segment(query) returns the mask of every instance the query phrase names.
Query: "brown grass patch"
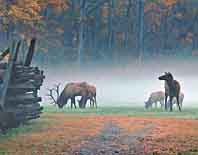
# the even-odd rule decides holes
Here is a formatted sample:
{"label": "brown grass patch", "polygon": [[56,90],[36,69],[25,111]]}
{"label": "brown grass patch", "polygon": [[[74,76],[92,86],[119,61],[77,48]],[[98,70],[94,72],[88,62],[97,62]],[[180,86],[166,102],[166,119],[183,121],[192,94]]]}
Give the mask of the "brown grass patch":
{"label": "brown grass patch", "polygon": [[104,122],[104,118],[97,119],[90,117],[80,117],[70,116],[62,114],[50,114],[43,116],[43,119],[47,119],[52,121],[54,123],[50,123],[48,127],[44,129],[44,128],[38,131],[26,134],[20,135],[13,139],[9,139],[6,141],[0,144],[0,148],[2,148],[9,151],[10,154],[15,155],[30,155],[37,154],[35,155],[52,154],[58,154],[58,155],[62,153],[70,155],[72,148],[74,148],[83,143],[83,140],[89,137],[97,135],[103,127]]}
{"label": "brown grass patch", "polygon": [[[148,148],[148,152],[154,152],[160,154],[167,154],[165,155],[177,154],[178,152],[195,151],[197,151],[194,149],[198,148],[198,121],[196,120],[189,120],[173,119],[169,118],[169,119],[162,118],[160,119],[155,119],[151,120],[157,125],[153,130],[151,135],[147,136],[145,142]],[[198,149],[197,152],[198,154]]]}
{"label": "brown grass patch", "polygon": [[58,154],[57,155],[65,154],[71,155],[73,150],[79,147],[83,144],[90,138],[99,135],[104,126],[104,124],[110,121],[114,122],[120,127],[127,133],[125,134],[137,131],[143,128],[149,124],[154,124],[154,126],[151,134],[147,136],[143,139],[142,143],[146,148],[146,152],[149,153],[155,152],[161,155],[165,154],[167,155],[176,154],[176,152],[183,152],[191,150],[195,152],[198,147],[198,120],[188,120],[165,118],[142,118],[123,116],[70,116],[62,114],[46,114],[41,118],[51,122],[48,126],[39,130],[30,133],[18,135],[17,137],[9,139],[4,141],[0,144],[0,148],[7,150],[13,155],[45,155],[43,154],[52,155]]}

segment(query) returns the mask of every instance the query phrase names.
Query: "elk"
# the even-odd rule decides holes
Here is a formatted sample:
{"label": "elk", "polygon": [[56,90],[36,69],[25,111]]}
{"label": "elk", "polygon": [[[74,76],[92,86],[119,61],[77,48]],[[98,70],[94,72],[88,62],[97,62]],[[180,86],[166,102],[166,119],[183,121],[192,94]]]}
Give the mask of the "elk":
{"label": "elk", "polygon": [[145,107],[147,110],[150,106],[151,108],[153,104],[155,104],[155,108],[157,108],[158,101],[160,103],[161,107],[162,108],[164,104],[165,93],[162,91],[157,91],[152,93],[151,93],[148,99],[145,103]]}
{"label": "elk", "polygon": [[[59,94],[60,90],[59,92],[59,87],[56,87],[56,89],[52,88],[53,89],[47,89],[49,90],[49,94],[46,96],[49,96],[53,102],[53,103],[57,104],[59,108],[63,108],[67,103],[70,98],[71,102],[71,108],[73,108],[73,105],[76,109],[77,107],[76,108],[75,97],[78,96],[82,96],[82,98],[86,98],[88,96],[87,83],[85,82],[81,82],[79,83],[68,83],[60,94],[59,96]],[[56,99],[53,95],[53,91],[56,91],[57,96]],[[84,103],[86,101],[84,100],[80,102]]]}
{"label": "elk", "polygon": [[[80,107],[85,108],[86,106],[87,101],[90,100],[90,107],[94,107],[94,105],[97,109],[96,93],[96,87],[93,85],[87,84],[86,89],[87,87],[88,94],[86,98],[81,98],[81,100],[78,100],[79,106]],[[85,100],[84,102],[84,106],[82,103],[83,100]]]}
{"label": "elk", "polygon": [[[184,97],[184,93],[181,92],[179,96],[179,102],[181,108],[183,103]],[[172,101],[173,106],[175,104],[177,104],[177,99],[174,97]],[[168,108],[170,108],[170,100],[168,100],[167,105]]]}
{"label": "elk", "polygon": [[169,72],[167,73],[166,71],[165,74],[157,78],[160,80],[166,81],[165,82],[165,110],[167,110],[167,100],[169,96],[170,104],[170,111],[174,110],[173,109],[173,103],[172,105],[173,101],[172,103],[174,97],[176,97],[178,108],[179,106],[179,111],[181,111],[180,102],[179,104],[179,100],[180,88],[181,90],[179,82],[175,80],[174,79],[173,75]]}

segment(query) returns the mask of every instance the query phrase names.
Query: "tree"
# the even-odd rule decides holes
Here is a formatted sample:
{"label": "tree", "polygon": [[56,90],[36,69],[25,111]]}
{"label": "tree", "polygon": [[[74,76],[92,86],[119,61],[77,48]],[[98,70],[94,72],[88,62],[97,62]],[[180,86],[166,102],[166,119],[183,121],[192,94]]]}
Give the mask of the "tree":
{"label": "tree", "polygon": [[139,28],[138,33],[138,44],[139,58],[138,58],[141,63],[144,52],[144,0],[139,0],[138,7],[138,13],[139,11],[138,18],[139,23],[138,21]]}
{"label": "tree", "polygon": [[78,61],[80,66],[82,65],[84,52],[83,50],[84,50],[85,33],[85,29],[86,13],[86,0],[80,0],[80,21],[79,26],[80,24],[79,35],[79,40],[78,55]]}

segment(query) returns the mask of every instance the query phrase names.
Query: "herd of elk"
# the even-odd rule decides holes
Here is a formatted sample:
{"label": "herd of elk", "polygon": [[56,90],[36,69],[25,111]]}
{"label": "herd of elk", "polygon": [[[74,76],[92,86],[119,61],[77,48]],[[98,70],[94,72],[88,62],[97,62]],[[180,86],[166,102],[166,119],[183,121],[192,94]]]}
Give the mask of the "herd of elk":
{"label": "herd of elk", "polygon": [[[164,72],[166,73],[157,79],[165,81],[165,86],[164,84],[165,92],[161,91],[159,91],[151,93],[148,99],[145,103],[145,108],[147,109],[151,107],[154,103],[156,108],[157,106],[157,104],[160,103],[162,109],[164,106],[166,111],[167,110],[170,109],[171,112],[173,109],[173,105],[176,104],[181,112],[181,109],[184,97],[184,93],[181,92],[181,90],[180,85],[178,81],[174,80],[173,75],[169,72]],[[169,101],[168,99],[169,96]]]}
{"label": "herd of elk", "polygon": [[[56,88],[48,89],[49,90],[49,94],[46,96],[49,96],[53,101],[53,103],[57,104],[59,108],[63,108],[68,102],[68,100],[71,100],[71,108],[77,108],[76,103],[76,98],[77,96],[81,96],[81,99],[78,101],[80,109],[81,108],[85,108],[86,106],[87,101],[90,100],[90,104],[93,108],[95,106],[97,109],[96,94],[96,87],[87,83],[88,82],[75,82],[77,83],[72,82],[67,84],[66,85],[61,93],[59,93],[60,91],[59,92],[60,85],[56,85]],[[55,99],[54,95],[54,91],[56,92],[57,96]]]}
{"label": "herd of elk", "polygon": [[[68,100],[71,100],[71,108],[77,108],[76,103],[76,98],[77,96],[81,96],[81,100],[78,100],[78,104],[80,108],[85,108],[88,100],[90,101],[90,107],[96,107],[97,109],[96,94],[96,87],[93,85],[91,85],[86,82],[73,82],[66,84],[66,85],[61,93],[60,92],[60,85],[56,85],[56,87],[51,89],[47,89],[49,90],[49,94],[48,95],[53,101],[53,103],[57,104],[59,108],[63,108],[68,102]],[[158,78],[160,80],[164,80],[165,82],[165,92],[161,91],[159,91],[151,93],[148,99],[145,103],[145,108],[147,109],[151,107],[152,107],[154,103],[156,108],[157,108],[159,102],[161,108],[165,107],[165,110],[170,109],[171,112],[173,109],[173,105],[176,104],[181,112],[181,109],[184,97],[184,94],[180,92],[180,85],[178,81],[174,80],[173,75],[169,72],[164,72],[166,73]],[[54,95],[54,90],[58,96],[54,97]],[[168,99],[169,96],[169,101]]]}

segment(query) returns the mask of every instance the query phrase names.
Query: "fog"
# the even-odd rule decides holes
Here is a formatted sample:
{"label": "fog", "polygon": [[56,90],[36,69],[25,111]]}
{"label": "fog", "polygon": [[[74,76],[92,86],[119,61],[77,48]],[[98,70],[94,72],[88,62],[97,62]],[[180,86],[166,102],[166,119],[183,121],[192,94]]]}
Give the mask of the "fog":
{"label": "fog", "polygon": [[76,82],[85,81],[91,84],[94,84],[97,88],[97,96],[98,104],[101,106],[143,106],[145,101],[148,97],[151,92],[155,91],[164,90],[164,82],[158,80],[158,76],[162,75],[165,72],[171,72],[174,76],[174,78],[180,82],[181,86],[181,90],[185,95],[184,102],[184,106],[197,106],[196,104],[198,100],[197,96],[198,88],[197,90],[198,82],[198,70],[197,72],[198,63],[194,60],[170,60],[162,59],[164,60],[151,61],[147,61],[141,64],[132,63],[128,63],[111,66],[106,65],[88,67],[78,68],[74,66],[68,65],[62,65],[58,67],[49,66],[44,68],[45,73],[46,77],[45,81],[40,93],[43,98],[43,103],[49,103],[49,101],[46,97],[47,92],[47,88],[52,88],[56,84],[61,83],[61,91],[68,82]]}

